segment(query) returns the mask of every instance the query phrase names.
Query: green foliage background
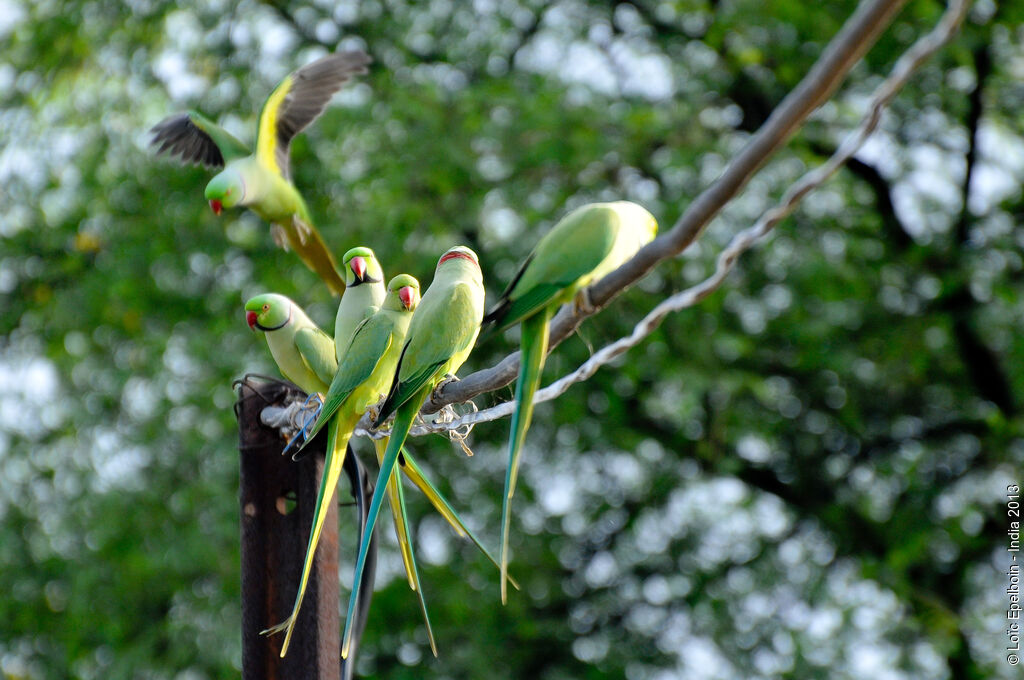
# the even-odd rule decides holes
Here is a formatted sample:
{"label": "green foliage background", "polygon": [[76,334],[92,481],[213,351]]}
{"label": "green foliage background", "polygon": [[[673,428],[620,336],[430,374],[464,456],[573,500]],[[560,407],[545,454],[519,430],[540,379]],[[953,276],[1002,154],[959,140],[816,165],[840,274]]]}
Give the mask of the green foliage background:
{"label": "green foliage background", "polygon": [[[293,147],[294,176],[337,254],[358,243],[375,247],[389,273],[407,271],[427,281],[440,251],[462,242],[481,252],[489,291],[496,294],[540,234],[571,207],[592,200],[628,198],[648,206],[667,229],[808,69],[857,3],[656,0],[516,2],[225,2],[0,0],[0,674],[7,678],[206,678],[236,676],[240,663],[236,434],[231,381],[249,371],[273,372],[264,343],[243,325],[242,300],[269,289],[291,295],[325,326],[333,317],[333,300],[292,255],[275,249],[265,226],[250,215],[212,216],[201,196],[209,173],[152,156],[146,130],[167,114],[194,106],[248,140],[263,98],[286,72],[338,46],[366,48],[376,59],[370,76],[346,91]],[[1007,483],[1022,483],[1022,266],[1024,59],[1021,8],[978,1],[961,33],[901,94],[870,147],[741,262],[722,290],[695,308],[673,316],[648,341],[558,400],[538,407],[516,503],[512,569],[525,588],[501,608],[495,571],[414,498],[423,577],[442,656],[433,661],[395,550],[386,546],[359,670],[388,678],[1011,678],[1006,659]],[[907,46],[935,23],[943,3],[914,0],[839,92],[686,253],[661,267],[555,351],[545,375],[552,380],[622,333],[661,298],[709,274],[716,251],[832,149],[857,122],[867,95]],[[440,437],[417,440],[414,447],[493,546],[497,541],[507,421],[476,427],[471,460]],[[462,372],[489,366],[515,346],[512,336],[480,346]],[[354,537],[345,525],[340,579],[351,580]],[[477,400],[482,407],[511,396],[507,389]]]}

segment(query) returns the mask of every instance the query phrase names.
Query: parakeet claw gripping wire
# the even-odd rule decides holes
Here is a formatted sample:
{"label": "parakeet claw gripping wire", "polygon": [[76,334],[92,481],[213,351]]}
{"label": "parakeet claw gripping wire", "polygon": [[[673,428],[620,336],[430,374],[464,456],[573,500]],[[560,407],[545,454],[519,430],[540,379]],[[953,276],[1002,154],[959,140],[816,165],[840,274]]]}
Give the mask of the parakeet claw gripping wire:
{"label": "parakeet claw gripping wire", "polygon": [[[292,425],[299,421],[296,433],[290,439],[282,451],[282,455],[287,454],[297,442],[305,442],[323,407],[323,400],[317,392],[307,396],[306,400],[292,413]],[[295,458],[293,453],[293,461]]]}
{"label": "parakeet claw gripping wire", "polygon": [[261,421],[264,425],[279,430],[283,436],[289,439],[288,445],[291,445],[298,435],[308,431],[312,427],[322,408],[322,402],[318,394],[314,393],[303,400],[297,399],[289,402],[284,406],[269,405],[262,410],[260,416]]}

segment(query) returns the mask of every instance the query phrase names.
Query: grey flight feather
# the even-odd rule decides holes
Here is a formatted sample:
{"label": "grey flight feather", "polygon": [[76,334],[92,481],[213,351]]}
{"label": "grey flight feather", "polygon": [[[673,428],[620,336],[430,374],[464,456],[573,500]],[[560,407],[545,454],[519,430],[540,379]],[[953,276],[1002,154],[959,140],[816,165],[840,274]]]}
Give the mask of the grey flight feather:
{"label": "grey flight feather", "polygon": [[366,53],[356,50],[329,55],[297,70],[292,76],[292,83],[277,113],[275,161],[284,176],[289,178],[289,151],[291,139],[321,115],[332,96],[354,76],[368,73],[367,66],[372,60]]}
{"label": "grey flight feather", "polygon": [[151,129],[154,137],[151,143],[154,147],[159,144],[158,153],[168,152],[189,163],[200,164],[206,167],[223,167],[225,163],[224,158],[218,146],[208,134],[194,123],[189,113],[183,113],[166,118]]}

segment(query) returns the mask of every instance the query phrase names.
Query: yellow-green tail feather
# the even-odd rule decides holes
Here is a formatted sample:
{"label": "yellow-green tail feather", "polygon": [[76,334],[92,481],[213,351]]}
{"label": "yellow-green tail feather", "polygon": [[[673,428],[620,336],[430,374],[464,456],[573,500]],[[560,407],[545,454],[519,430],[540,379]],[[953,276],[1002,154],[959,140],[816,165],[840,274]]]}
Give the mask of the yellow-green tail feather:
{"label": "yellow-green tail feather", "polygon": [[[352,427],[339,424],[339,417],[334,417],[328,426],[327,456],[324,466],[324,473],[318,493],[314,522],[311,530],[299,586],[291,615],[283,622],[263,631],[262,634],[268,635],[285,631],[285,638],[282,644],[280,656],[284,657],[287,652],[308,583],[318,543],[343,465]],[[339,436],[339,431],[346,433]]]}
{"label": "yellow-green tail feather", "polygon": [[[500,564],[491,553],[465,523],[449,502],[425,475],[420,467],[410,455],[407,450],[403,449],[399,458],[399,463],[406,475],[424,494],[435,508],[449,524],[459,537],[468,537],[489,560],[493,564],[500,569]],[[518,591],[519,585],[514,578],[508,575],[508,580]]]}

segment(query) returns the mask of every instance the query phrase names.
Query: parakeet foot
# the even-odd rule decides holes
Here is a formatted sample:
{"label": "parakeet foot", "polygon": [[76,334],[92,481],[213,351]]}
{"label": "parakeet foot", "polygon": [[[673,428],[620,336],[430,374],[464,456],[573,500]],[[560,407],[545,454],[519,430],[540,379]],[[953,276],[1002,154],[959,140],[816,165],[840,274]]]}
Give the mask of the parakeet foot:
{"label": "parakeet foot", "polygon": [[290,250],[287,243],[287,236],[283,227],[276,223],[271,225],[271,233],[274,243],[280,248],[287,251]]}
{"label": "parakeet foot", "polygon": [[294,615],[290,616],[284,621],[267,629],[261,631],[259,635],[268,636],[283,632],[287,630],[293,621]]}
{"label": "parakeet foot", "polygon": [[[281,455],[285,454],[298,442],[303,442],[308,438],[308,434],[313,426],[316,422],[323,408],[324,398],[320,393],[316,392],[309,395],[301,407],[300,412],[304,415],[296,433],[288,442]],[[304,457],[297,452],[291,457],[296,461]]]}
{"label": "parakeet foot", "polygon": [[578,314],[582,313],[586,315],[591,315],[598,311],[598,307],[591,300],[589,287],[585,287],[577,292],[573,300],[573,308],[574,314]]}
{"label": "parakeet foot", "polygon": [[293,226],[298,237],[300,244],[305,245],[308,239],[313,233],[313,228],[304,221],[295,216],[293,219]]}
{"label": "parakeet foot", "polygon": [[436,386],[434,390],[435,392],[442,389],[449,384],[454,382],[458,382],[461,380],[453,374],[448,373]]}
{"label": "parakeet foot", "polygon": [[370,423],[375,422],[380,413],[380,406],[382,405],[383,399],[379,402],[369,407],[366,412]]}

